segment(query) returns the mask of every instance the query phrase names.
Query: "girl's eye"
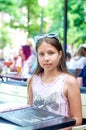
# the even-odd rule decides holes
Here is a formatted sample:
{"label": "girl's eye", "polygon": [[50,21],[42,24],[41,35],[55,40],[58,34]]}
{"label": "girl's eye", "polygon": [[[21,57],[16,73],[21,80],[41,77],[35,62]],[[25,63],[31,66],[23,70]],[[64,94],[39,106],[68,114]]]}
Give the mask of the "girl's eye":
{"label": "girl's eye", "polygon": [[40,53],[37,55],[41,56],[44,56],[44,53]]}
{"label": "girl's eye", "polygon": [[47,53],[49,54],[50,55],[54,54],[55,53],[51,51]]}

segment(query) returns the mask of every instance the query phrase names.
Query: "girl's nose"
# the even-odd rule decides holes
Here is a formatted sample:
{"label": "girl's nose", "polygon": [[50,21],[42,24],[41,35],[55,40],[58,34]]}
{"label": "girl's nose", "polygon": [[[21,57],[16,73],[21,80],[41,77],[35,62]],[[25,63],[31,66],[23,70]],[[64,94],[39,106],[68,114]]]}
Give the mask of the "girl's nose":
{"label": "girl's nose", "polygon": [[49,60],[49,58],[48,54],[45,54],[44,58],[46,59],[44,60]]}

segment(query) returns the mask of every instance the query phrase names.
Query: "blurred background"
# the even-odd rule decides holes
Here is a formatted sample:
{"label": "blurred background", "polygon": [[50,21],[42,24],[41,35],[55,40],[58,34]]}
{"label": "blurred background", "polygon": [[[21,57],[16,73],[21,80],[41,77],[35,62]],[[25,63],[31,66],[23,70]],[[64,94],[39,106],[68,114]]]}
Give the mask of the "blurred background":
{"label": "blurred background", "polygon": [[5,60],[10,60],[14,54],[15,53],[17,52],[20,45],[26,44],[28,38],[30,37],[34,39],[35,36],[41,33],[56,33],[60,39],[64,47],[64,49],[68,50],[71,54],[74,54],[81,44],[86,44],[86,0],[77,0],[79,1],[71,0],[73,1],[67,0],[47,0],[49,1],[45,0],[0,0],[0,54],[1,56],[0,57],[4,57]]}

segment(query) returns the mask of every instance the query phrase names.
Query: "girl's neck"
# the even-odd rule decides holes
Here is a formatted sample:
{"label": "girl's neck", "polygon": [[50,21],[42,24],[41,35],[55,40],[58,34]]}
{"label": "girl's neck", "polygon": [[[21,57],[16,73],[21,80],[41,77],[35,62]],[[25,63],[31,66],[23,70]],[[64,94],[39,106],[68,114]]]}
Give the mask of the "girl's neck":
{"label": "girl's neck", "polygon": [[49,83],[53,81],[60,75],[61,75],[62,72],[54,71],[56,72],[51,72],[47,73],[49,72],[44,72],[41,74],[41,78],[43,82],[48,83]]}
{"label": "girl's neck", "polygon": [[56,70],[49,71],[45,71],[42,73],[45,77],[49,76],[48,77],[56,76],[60,74],[61,72],[56,69]]}

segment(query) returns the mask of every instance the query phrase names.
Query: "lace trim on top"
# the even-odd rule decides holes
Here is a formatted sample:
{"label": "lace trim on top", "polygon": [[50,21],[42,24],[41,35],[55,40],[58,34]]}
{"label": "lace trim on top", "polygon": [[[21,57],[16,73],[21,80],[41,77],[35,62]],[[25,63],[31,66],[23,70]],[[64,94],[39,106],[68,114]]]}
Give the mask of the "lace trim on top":
{"label": "lace trim on top", "polygon": [[42,85],[46,87],[50,87],[56,83],[59,79],[65,76],[67,76],[67,74],[60,74],[55,80],[50,83],[44,83],[42,80],[40,75],[38,75],[38,77]]}

